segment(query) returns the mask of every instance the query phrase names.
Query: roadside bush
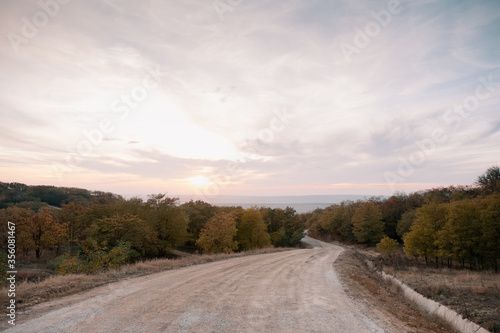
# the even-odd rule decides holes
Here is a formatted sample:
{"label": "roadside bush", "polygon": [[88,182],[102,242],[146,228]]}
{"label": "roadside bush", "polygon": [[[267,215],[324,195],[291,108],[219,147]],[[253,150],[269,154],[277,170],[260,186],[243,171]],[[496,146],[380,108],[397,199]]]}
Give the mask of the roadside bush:
{"label": "roadside bush", "polygon": [[398,244],[397,240],[393,239],[390,238],[386,236],[387,237],[382,238],[380,242],[376,245],[378,249],[382,255],[388,254],[389,255],[396,254],[398,251]]}
{"label": "roadside bush", "polygon": [[62,275],[78,273],[92,273],[110,268],[117,268],[127,263],[134,261],[140,254],[132,248],[130,242],[119,241],[115,247],[108,249],[106,242],[100,245],[95,241],[92,240],[86,243],[83,250],[84,251],[84,255],[73,255],[67,253],[59,257],[56,270],[57,273]]}
{"label": "roadside bush", "polygon": [[58,261],[56,270],[57,274],[61,275],[74,274],[79,273],[83,271],[82,260],[78,257],[80,256],[72,256],[71,254],[67,253],[63,255],[61,255],[58,259]]}
{"label": "roadside bush", "polygon": [[2,281],[6,281],[8,268],[7,264],[8,262],[8,255],[4,251],[0,251],[0,278]]}
{"label": "roadside bush", "polygon": [[108,249],[106,242],[100,245],[95,241],[90,241],[85,248],[86,272],[90,273],[109,268],[116,268],[128,262],[132,261],[139,255],[138,252],[132,249],[130,242],[119,241],[115,247]]}

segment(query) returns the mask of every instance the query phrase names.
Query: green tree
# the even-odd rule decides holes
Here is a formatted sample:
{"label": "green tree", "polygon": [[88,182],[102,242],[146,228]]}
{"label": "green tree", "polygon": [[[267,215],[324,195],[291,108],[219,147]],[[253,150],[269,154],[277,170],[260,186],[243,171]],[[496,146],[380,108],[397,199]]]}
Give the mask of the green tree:
{"label": "green tree", "polygon": [[202,229],[208,221],[208,220],[214,216],[216,212],[216,208],[208,203],[199,200],[195,201],[191,200],[191,201],[185,203],[180,206],[181,211],[188,221],[189,244],[195,245],[196,240],[199,238]]}
{"label": "green tree", "polygon": [[500,168],[497,166],[492,166],[482,175],[480,175],[477,179],[476,184],[477,184],[482,187],[485,192],[488,193],[499,192],[500,190]]}
{"label": "green tree", "polygon": [[486,264],[489,268],[493,268],[497,272],[499,269],[498,264],[500,260],[500,193],[495,193],[483,199],[480,204],[481,210],[480,209],[481,228],[482,235],[480,245],[480,249],[485,258]]}
{"label": "green tree", "polygon": [[147,221],[151,225],[158,235],[157,248],[157,254],[161,256],[167,255],[171,249],[172,249],[185,244],[188,238],[188,220],[182,212],[180,208],[176,206],[178,198],[171,198],[166,196],[166,194],[159,194],[155,195],[151,195],[144,205],[145,211],[141,217]]}
{"label": "green tree", "polygon": [[304,228],[305,230],[304,224],[293,208],[287,207],[286,209],[276,208],[277,209],[266,208],[260,209],[260,213],[270,235],[272,245],[280,247],[293,247],[298,245],[303,236]]}
{"label": "green tree", "polygon": [[416,218],[416,211],[412,209],[404,213],[401,218],[398,222],[397,227],[397,233],[399,237],[403,237],[403,235],[410,231],[410,229],[414,222]]}
{"label": "green tree", "polygon": [[294,247],[298,245],[303,237],[305,228],[305,223],[296,212],[292,207],[286,207],[284,211],[285,218],[284,221],[283,226],[285,238],[280,246],[287,246]]}
{"label": "green tree", "polygon": [[384,223],[382,219],[382,213],[380,208],[374,201],[369,201],[363,203],[356,209],[352,218],[353,232],[357,240],[362,243],[377,244],[384,236]]}
{"label": "green tree", "polygon": [[397,196],[393,195],[380,203],[380,207],[382,212],[382,220],[384,221],[385,229],[385,234],[390,237],[395,239],[398,238],[397,227],[398,222],[401,220],[402,216],[405,212],[407,210],[406,197],[401,195]]}
{"label": "green tree", "polygon": [[234,239],[237,232],[235,216],[231,213],[221,213],[216,215],[209,220],[201,231],[200,236],[196,243],[206,253],[230,253],[238,248],[238,243]]}

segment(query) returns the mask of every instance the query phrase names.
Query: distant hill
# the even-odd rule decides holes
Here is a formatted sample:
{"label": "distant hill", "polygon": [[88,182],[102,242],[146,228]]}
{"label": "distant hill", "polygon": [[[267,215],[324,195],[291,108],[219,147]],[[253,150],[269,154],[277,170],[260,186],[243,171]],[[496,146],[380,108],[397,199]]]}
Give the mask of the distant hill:
{"label": "distant hill", "polygon": [[[37,203],[42,203],[57,207],[72,202],[105,202],[111,200],[124,200],[122,196],[108,192],[96,191],[91,191],[86,189],[70,187],[59,187],[47,185],[28,185],[20,183],[14,183],[0,182],[0,209],[5,208],[10,205],[17,204],[24,202]],[[370,196],[358,195],[315,195],[293,196],[237,196],[221,195],[208,197],[192,195],[168,195],[172,197],[178,197],[181,203],[187,202],[191,200],[201,200],[217,206],[241,206],[244,208],[248,208],[252,206],[263,206],[273,208],[285,208],[288,206],[293,208],[299,213],[311,211],[317,208],[323,208],[344,201],[349,201],[366,200]],[[143,199],[147,199],[145,195]]]}
{"label": "distant hill", "polygon": [[29,185],[13,182],[9,183],[5,182],[0,182],[0,209],[5,208],[10,205],[26,202],[45,203],[52,206],[59,207],[63,204],[74,202],[84,202],[89,203],[98,201],[115,200],[123,200],[123,198],[119,195],[108,192],[96,191],[90,191],[85,189],[70,187],[59,187],[47,185]]}

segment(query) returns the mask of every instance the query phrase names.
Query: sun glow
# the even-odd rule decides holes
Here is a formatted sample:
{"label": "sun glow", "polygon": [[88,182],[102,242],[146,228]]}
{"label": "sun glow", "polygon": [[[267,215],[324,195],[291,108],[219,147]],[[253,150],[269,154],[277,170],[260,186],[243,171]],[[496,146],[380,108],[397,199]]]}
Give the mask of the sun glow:
{"label": "sun glow", "polygon": [[198,188],[202,188],[210,184],[212,184],[212,180],[211,182],[207,177],[203,176],[198,176],[190,178],[187,180],[194,186]]}

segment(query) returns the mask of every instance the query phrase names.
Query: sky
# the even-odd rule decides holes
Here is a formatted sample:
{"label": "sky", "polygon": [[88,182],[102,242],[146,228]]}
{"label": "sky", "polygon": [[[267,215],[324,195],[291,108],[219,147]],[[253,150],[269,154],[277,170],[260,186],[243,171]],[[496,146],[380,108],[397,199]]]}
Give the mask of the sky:
{"label": "sky", "polygon": [[88,188],[126,195],[140,195],[163,192],[173,195],[202,195],[208,200],[219,195],[316,195],[339,194],[390,195],[398,191],[407,193],[440,186],[472,184],[487,168],[500,163],[500,1],[414,0],[388,1],[348,0],[192,0],[178,1],[142,0],[52,0],[30,1],[0,0],[0,181]]}

